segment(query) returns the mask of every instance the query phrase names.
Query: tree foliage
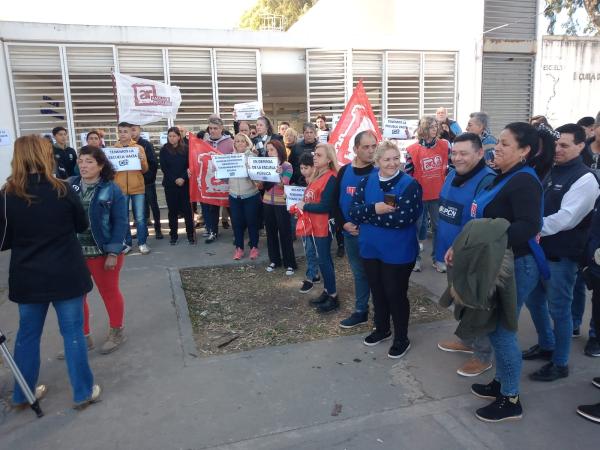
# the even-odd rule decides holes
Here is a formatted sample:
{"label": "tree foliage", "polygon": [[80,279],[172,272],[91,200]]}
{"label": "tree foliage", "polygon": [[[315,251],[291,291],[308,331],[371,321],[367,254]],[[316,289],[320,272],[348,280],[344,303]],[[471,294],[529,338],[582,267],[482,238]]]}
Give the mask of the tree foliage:
{"label": "tree foliage", "polygon": [[584,8],[587,14],[588,20],[583,29],[584,33],[591,33],[596,35],[600,35],[600,0],[546,0],[546,8],[544,12],[545,16],[549,19],[548,33],[553,35],[557,21],[557,16],[562,13],[566,13],[567,20],[562,25],[567,35],[576,35],[581,26],[576,18],[575,14],[580,8]]}
{"label": "tree foliage", "polygon": [[280,15],[286,17],[286,30],[292,25],[319,0],[257,0],[254,6],[245,11],[240,20],[240,27],[253,30],[259,30],[261,26],[261,15],[268,14]]}

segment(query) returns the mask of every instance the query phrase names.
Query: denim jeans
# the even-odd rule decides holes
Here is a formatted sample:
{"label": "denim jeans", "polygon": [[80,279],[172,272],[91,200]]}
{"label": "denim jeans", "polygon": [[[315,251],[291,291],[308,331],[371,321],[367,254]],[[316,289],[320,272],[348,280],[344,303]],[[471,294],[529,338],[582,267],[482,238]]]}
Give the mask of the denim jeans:
{"label": "denim jeans", "polygon": [[495,352],[496,368],[496,373],[495,378],[501,385],[501,393],[505,396],[514,396],[519,394],[519,387],[522,364],[522,358],[518,343],[516,332],[505,329],[499,321],[496,330],[488,335]]}
{"label": "denim jeans", "polygon": [[315,244],[311,236],[303,236],[302,240],[306,258],[306,280],[311,281],[318,276],[319,272],[319,263],[316,250]]}
{"label": "denim jeans", "polygon": [[[73,392],[74,403],[83,402],[91,397],[93,383],[93,376],[89,366],[87,345],[83,330],[83,297],[78,297],[71,299],[51,302],[55,309],[57,315],[59,327],[64,341],[65,359]],[[34,391],[38,380],[40,365],[40,343],[45,320],[50,303],[19,304],[19,328],[16,339],[14,351],[14,359],[30,388]],[[13,397],[13,403],[18,404],[28,402],[19,385],[15,382]]]}
{"label": "denim jeans", "polygon": [[354,278],[355,292],[355,311],[359,313],[367,312],[369,308],[368,303],[370,295],[370,290],[362,259],[359,254],[358,236],[354,236],[344,232],[344,244],[350,267]]}
{"label": "denim jeans", "polygon": [[492,345],[488,336],[479,336],[472,339],[465,340],[461,339],[464,344],[472,348],[474,352],[474,357],[478,360],[482,362],[487,363],[491,362],[493,355],[493,349]]}
{"label": "denim jeans", "polygon": [[[537,286],[526,301],[537,331],[539,344],[543,349],[554,350],[552,361],[557,365],[562,366],[567,365],[569,357],[573,327],[571,308],[573,289],[577,273],[577,263],[567,258],[562,258],[558,262],[548,261],[552,278],[548,280],[539,280]],[[553,319],[553,328],[549,318]]]}
{"label": "denim jeans", "polygon": [[540,278],[539,270],[536,261],[532,254],[528,254],[514,259],[514,263],[515,277],[517,293],[517,300],[518,314],[520,315],[521,308],[526,304],[528,298],[537,285]]}
{"label": "denim jeans", "polygon": [[219,210],[219,206],[205,203],[201,203],[201,207],[202,213],[205,223],[205,228],[207,232],[212,233],[218,236]]}
{"label": "denim jeans", "polygon": [[[586,296],[587,291],[584,279],[583,278],[581,270],[578,270],[576,281],[573,290],[573,300],[571,309],[573,324],[573,328],[576,329],[581,327],[583,316],[585,310]],[[591,317],[589,327],[589,337],[596,337],[596,335],[593,318]]]}
{"label": "denim jeans", "polygon": [[234,245],[244,250],[244,230],[248,229],[249,242],[251,248],[258,247],[259,236],[258,227],[258,209],[260,202],[260,194],[258,193],[251,197],[242,199],[231,196],[229,197],[230,209],[230,215],[234,236]]}
{"label": "denim jeans", "polygon": [[[431,256],[433,261],[435,261],[435,251],[437,234],[437,230],[439,215],[439,199],[434,199],[436,200],[423,201],[423,206],[424,212],[422,217],[417,221],[417,225],[418,235],[419,240],[426,240],[426,231],[427,223],[426,219],[428,214],[431,223],[432,239],[432,249]],[[422,237],[421,232],[423,225],[425,228],[425,233]]]}
{"label": "denim jeans", "polygon": [[333,260],[331,256],[331,246],[332,238],[330,234],[326,237],[316,237],[314,238],[316,246],[317,256],[319,263],[319,268],[323,277],[324,287],[329,295],[337,293],[334,267]]}
{"label": "denim jeans", "polygon": [[[145,212],[145,194],[134,194],[126,196],[128,207],[129,208],[130,203],[134,218],[134,223],[136,224],[138,245],[142,245],[146,244],[148,233]],[[132,246],[132,237],[130,228],[128,225],[126,236],[126,243],[128,246]]]}

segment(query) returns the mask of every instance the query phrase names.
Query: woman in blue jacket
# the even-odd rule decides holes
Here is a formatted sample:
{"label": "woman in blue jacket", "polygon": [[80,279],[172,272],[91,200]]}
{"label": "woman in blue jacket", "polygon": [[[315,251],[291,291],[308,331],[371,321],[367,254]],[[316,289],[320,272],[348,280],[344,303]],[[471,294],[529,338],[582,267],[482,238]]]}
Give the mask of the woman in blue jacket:
{"label": "woman in blue jacket", "polygon": [[[115,170],[103,151],[99,148],[87,146],[81,149],[78,161],[80,175],[69,180],[72,187],[78,194],[90,221],[90,228],[77,234],[89,270],[103,300],[109,317],[110,328],[107,340],[100,349],[100,353],[107,354],[117,349],[126,339],[123,333],[124,311],[124,299],[119,287],[119,276],[124,260],[123,249],[128,223],[127,202],[119,187],[113,182]],[[84,306],[84,330],[88,343],[88,349],[94,347],[90,337],[89,310],[86,300]]]}

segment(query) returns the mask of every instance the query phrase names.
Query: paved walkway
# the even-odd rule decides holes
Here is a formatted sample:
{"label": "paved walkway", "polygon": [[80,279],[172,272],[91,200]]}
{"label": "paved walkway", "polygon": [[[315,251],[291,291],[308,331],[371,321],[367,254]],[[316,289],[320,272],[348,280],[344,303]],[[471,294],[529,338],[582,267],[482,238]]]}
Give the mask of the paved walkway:
{"label": "paved walkway", "polygon": [[[504,424],[485,424],[474,418],[473,411],[486,403],[468,393],[471,382],[488,382],[492,373],[471,380],[456,375],[455,370],[465,359],[436,349],[437,340],[451,336],[456,324],[449,320],[409,328],[413,346],[407,357],[397,362],[386,358],[387,346],[366,348],[358,335],[208,358],[197,358],[176,269],[171,268],[213,265],[231,262],[231,231],[225,231],[218,243],[192,247],[183,242],[171,248],[166,241],[150,241],[153,251],[149,256],[128,255],[121,279],[126,300],[128,341],[122,349],[106,357],[92,351],[90,361],[97,380],[104,388],[103,401],[79,413],[71,409],[69,388],[64,363],[53,358],[62,345],[53,312],[48,315],[42,347],[41,381],[51,388],[42,405],[47,416],[39,420],[30,412],[0,412],[0,449],[189,449],[212,448],[243,449],[481,449],[584,449],[597,448],[600,438],[600,426],[579,418],[573,410],[577,404],[600,401],[600,391],[590,384],[592,377],[600,375],[600,360],[583,357],[584,339],[573,341],[572,376],[550,384],[531,383],[523,376],[522,399],[525,410],[523,421]],[[91,295],[93,335],[97,343],[103,342],[108,320],[97,293]],[[12,338],[18,326],[16,305],[0,300],[0,326]],[[445,276],[435,273],[430,266],[412,279],[438,293],[443,289]],[[522,314],[520,339],[524,348],[535,341],[528,313]],[[0,391],[10,389],[11,379],[5,368],[0,368]],[[7,254],[0,256],[0,288],[6,284]],[[540,363],[524,363],[524,375],[536,369]]]}

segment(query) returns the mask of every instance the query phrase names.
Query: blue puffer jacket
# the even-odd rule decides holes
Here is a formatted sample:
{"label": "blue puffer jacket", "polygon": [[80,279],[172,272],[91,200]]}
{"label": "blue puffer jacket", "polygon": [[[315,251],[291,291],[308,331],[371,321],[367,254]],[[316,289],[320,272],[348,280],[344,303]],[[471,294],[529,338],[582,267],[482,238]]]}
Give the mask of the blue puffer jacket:
{"label": "blue puffer jacket", "polygon": [[[100,181],[89,206],[88,214],[92,235],[99,249],[105,254],[110,253],[120,254],[125,246],[124,242],[128,225],[128,211],[126,198],[118,186],[113,181]],[[69,183],[78,194],[81,190],[81,176],[69,177]]]}

